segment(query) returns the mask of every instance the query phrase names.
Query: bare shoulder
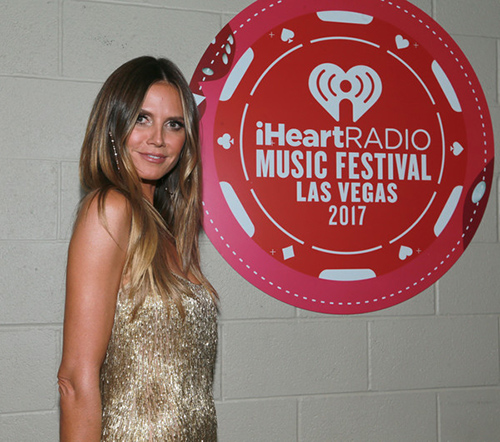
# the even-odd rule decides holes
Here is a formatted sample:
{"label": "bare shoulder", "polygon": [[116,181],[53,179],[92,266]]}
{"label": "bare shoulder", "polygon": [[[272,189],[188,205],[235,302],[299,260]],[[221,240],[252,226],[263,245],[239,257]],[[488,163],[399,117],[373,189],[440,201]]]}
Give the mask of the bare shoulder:
{"label": "bare shoulder", "polygon": [[128,241],[130,230],[132,213],[129,200],[121,193],[115,190],[110,190],[104,194],[92,193],[83,200],[75,226],[75,235],[82,233],[86,235],[96,234],[99,236],[103,234],[107,234],[121,247],[126,247]]}

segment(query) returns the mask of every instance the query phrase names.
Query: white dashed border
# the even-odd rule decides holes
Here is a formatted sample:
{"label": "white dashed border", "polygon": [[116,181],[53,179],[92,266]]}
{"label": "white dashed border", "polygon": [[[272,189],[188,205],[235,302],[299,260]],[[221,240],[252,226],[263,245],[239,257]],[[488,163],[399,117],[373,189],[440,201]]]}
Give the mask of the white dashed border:
{"label": "white dashed border", "polygon": [[[225,239],[221,234],[210,214],[209,210],[205,206],[205,202],[203,202],[204,212],[213,228],[220,240],[231,253],[247,270],[278,291],[294,297],[303,301],[307,301],[313,304],[348,307],[356,307],[373,304],[404,294],[418,285],[420,285],[438,271],[457,251],[457,249],[461,244],[466,233],[463,233],[461,238],[441,262],[423,277],[404,288],[390,294],[371,299],[343,302],[335,302],[306,296],[302,294],[294,293],[282,287],[258,272],[238,254],[238,253]],[[479,103],[480,101],[473,84],[459,59],[438,34],[413,13],[389,0],[379,0],[407,14],[416,20],[436,37],[441,44],[448,49],[466,78],[474,97],[482,124],[483,133],[484,159],[485,166],[482,172],[486,173],[486,166],[488,162],[488,143],[485,120],[485,116]],[[233,31],[233,35],[237,34],[238,30],[243,28],[254,19],[265,13],[267,8],[262,8],[261,12],[254,13],[253,17],[247,18],[245,22],[240,23],[239,27]],[[477,209],[473,213],[465,230],[468,231],[474,220],[477,213]],[[278,0],[269,4],[268,8],[272,8],[276,5],[282,4],[284,0]],[[483,174],[483,181],[486,181],[486,174]],[[217,52],[215,56],[219,56],[221,52]],[[202,82],[206,81],[206,77],[203,77]],[[480,203],[475,203],[478,208]],[[211,63],[215,63],[215,58]]]}

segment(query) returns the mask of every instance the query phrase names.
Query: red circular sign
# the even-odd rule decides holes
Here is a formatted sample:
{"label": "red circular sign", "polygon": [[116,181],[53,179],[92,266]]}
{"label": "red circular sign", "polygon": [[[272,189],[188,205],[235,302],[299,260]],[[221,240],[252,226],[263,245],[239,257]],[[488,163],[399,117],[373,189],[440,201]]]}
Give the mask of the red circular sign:
{"label": "red circular sign", "polygon": [[431,18],[407,2],[379,0],[319,0],[311,3],[304,0],[257,1],[234,18],[218,35],[201,60],[191,82],[202,116],[205,231],[220,253],[242,276],[270,295],[297,307],[326,313],[353,314],[381,309],[404,301],[430,286],[454,264],[470,241],[483,215],[491,185],[494,155],[491,125],[486,102],[475,74],[457,45]]}

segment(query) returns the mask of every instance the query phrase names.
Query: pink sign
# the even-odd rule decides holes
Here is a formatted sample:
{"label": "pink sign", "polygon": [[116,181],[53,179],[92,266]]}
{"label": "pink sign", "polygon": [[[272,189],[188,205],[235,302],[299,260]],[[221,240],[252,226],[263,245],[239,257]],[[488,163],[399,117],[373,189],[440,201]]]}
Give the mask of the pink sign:
{"label": "pink sign", "polygon": [[210,239],[229,264],[246,279],[271,296],[303,309],[336,314],[351,314],[379,310],[407,300],[433,284],[455,263],[472,239],[484,212],[492,182],[494,150],[491,124],[486,102],[473,70],[460,49],[438,24],[416,7],[402,0],[259,0],[237,15],[218,35],[201,60],[190,83],[202,114],[204,228]]}

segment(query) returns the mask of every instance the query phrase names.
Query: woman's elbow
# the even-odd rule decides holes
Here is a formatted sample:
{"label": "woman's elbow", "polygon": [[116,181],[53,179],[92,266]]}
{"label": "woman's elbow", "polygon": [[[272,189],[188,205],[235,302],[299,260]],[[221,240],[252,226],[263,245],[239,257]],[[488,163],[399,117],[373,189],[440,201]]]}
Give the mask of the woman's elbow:
{"label": "woman's elbow", "polygon": [[58,373],[57,378],[60,395],[60,438],[61,442],[70,442],[80,441],[89,442],[96,442],[100,440],[101,430],[101,406],[98,377],[94,375],[86,375],[85,371],[77,370],[67,370],[63,367]]}
{"label": "woman's elbow", "polygon": [[58,386],[59,392],[61,399],[72,398],[76,397],[76,390],[73,382],[68,378],[64,376],[59,373],[57,377]]}
{"label": "woman's elbow", "polygon": [[99,372],[95,370],[86,370],[81,368],[72,370],[62,366],[59,371],[57,377],[60,396],[62,401],[76,401],[89,399],[100,394],[99,391]]}

